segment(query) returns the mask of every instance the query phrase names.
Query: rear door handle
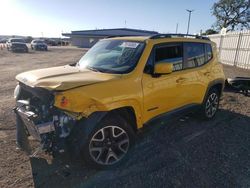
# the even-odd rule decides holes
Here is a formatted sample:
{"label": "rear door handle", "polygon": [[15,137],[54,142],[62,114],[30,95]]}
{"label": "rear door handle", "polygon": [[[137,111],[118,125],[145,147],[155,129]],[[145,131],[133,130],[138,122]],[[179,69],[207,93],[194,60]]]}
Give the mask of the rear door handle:
{"label": "rear door handle", "polygon": [[178,83],[180,83],[184,81],[185,80],[187,79],[185,78],[179,78],[175,81]]}

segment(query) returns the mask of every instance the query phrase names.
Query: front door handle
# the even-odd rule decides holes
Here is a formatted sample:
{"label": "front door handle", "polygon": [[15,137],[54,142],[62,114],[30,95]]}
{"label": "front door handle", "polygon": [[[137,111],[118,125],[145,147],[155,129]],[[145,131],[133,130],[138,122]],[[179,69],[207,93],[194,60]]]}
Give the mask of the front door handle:
{"label": "front door handle", "polygon": [[175,81],[178,83],[181,83],[182,82],[187,79],[185,78],[181,78],[183,77],[179,78]]}
{"label": "front door handle", "polygon": [[209,76],[210,74],[209,70],[208,72],[206,72],[202,73],[206,76]]}

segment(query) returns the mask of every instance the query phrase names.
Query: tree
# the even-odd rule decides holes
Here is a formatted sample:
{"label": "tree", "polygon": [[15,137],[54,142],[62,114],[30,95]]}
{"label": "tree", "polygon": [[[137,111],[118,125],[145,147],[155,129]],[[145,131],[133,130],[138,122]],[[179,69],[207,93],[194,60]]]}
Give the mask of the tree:
{"label": "tree", "polygon": [[231,31],[239,29],[248,28],[250,28],[249,10],[250,6],[250,0],[220,0],[212,6],[212,13],[217,19],[217,23],[216,21],[215,25],[218,29],[227,28],[227,30]]}
{"label": "tree", "polygon": [[218,31],[217,31],[213,29],[208,29],[203,33],[201,34],[203,35],[207,35],[218,34]]}

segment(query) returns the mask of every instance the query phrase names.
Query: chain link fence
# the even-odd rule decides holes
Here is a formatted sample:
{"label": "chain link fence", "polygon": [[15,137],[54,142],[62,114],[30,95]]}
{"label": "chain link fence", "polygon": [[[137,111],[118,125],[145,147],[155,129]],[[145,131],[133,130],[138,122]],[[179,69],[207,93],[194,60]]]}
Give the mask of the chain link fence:
{"label": "chain link fence", "polygon": [[235,32],[231,32],[224,34],[226,35],[217,34],[213,35],[209,35],[210,40],[216,43],[217,45],[218,52],[221,63],[238,67],[245,69],[250,69],[250,30],[246,30],[246,31]]}

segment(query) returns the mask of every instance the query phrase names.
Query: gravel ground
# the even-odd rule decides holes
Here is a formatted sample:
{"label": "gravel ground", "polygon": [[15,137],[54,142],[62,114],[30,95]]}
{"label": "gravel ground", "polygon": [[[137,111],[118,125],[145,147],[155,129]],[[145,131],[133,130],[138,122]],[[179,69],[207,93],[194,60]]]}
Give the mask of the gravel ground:
{"label": "gravel ground", "polygon": [[[16,74],[27,70],[67,64],[77,61],[85,52],[85,50],[71,47],[53,47],[47,52],[34,52],[32,51],[27,54],[17,53],[12,53],[5,50],[0,50],[0,137],[0,187],[113,187],[231,187],[250,187],[250,98],[239,93],[225,92],[220,105],[220,109],[215,119],[211,121],[202,121],[191,115],[172,120],[160,119],[153,122],[139,134],[137,144],[129,154],[127,161],[116,169],[105,171],[98,171],[89,169],[83,164],[76,162],[53,160],[48,157],[41,155],[31,158],[27,157],[23,152],[15,150],[15,132],[14,115],[11,110],[14,105],[13,92],[16,82],[14,78]],[[239,69],[233,67],[225,66],[224,70],[227,77],[242,76],[250,76],[250,71]]]}

